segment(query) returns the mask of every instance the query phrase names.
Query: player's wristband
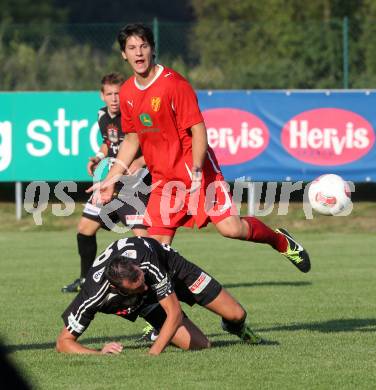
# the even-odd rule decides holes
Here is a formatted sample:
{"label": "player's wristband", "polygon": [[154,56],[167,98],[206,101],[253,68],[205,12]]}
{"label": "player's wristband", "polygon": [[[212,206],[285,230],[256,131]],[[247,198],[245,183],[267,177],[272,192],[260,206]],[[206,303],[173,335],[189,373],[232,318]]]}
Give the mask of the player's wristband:
{"label": "player's wristband", "polygon": [[202,168],[197,167],[193,167],[192,170],[192,181],[201,181],[202,179]]}
{"label": "player's wristband", "polygon": [[96,153],[96,157],[100,159],[101,160],[103,160],[105,157],[104,153],[99,151],[99,152]]}

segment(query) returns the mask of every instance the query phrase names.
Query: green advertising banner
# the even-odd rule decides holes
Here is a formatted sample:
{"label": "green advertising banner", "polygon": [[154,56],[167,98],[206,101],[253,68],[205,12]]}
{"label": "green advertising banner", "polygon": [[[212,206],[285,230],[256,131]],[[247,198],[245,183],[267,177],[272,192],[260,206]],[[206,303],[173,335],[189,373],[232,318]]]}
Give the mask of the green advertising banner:
{"label": "green advertising banner", "polygon": [[104,106],[98,92],[14,92],[12,93],[0,93],[0,182],[29,181],[39,180],[50,181],[72,180],[77,181],[90,181],[91,178],[86,171],[86,166],[89,158],[98,150],[101,143],[101,139],[97,121],[97,112],[99,108]]}

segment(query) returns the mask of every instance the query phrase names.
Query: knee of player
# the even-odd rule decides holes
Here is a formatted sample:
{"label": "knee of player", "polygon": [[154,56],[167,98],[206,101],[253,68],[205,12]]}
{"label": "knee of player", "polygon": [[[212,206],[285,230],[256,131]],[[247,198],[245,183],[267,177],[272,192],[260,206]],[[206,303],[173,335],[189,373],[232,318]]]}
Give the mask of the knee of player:
{"label": "knee of player", "polygon": [[211,344],[209,340],[205,337],[206,338],[203,338],[199,341],[196,340],[194,344],[193,342],[189,347],[189,350],[198,350],[207,349],[211,347]]}
{"label": "knee of player", "polygon": [[241,237],[241,228],[236,226],[230,228],[224,229],[220,231],[221,235],[227,238],[233,239],[237,239]]}
{"label": "knee of player", "polygon": [[97,227],[95,223],[89,220],[85,219],[81,219],[78,224],[77,228],[77,232],[80,234],[86,235],[88,236],[92,235],[96,233]]}

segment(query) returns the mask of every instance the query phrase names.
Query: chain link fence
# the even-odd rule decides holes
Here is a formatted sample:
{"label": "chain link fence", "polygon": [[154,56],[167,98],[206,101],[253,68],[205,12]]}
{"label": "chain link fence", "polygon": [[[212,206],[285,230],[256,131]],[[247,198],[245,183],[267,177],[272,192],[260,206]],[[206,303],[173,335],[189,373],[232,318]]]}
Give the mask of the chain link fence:
{"label": "chain link fence", "polygon": [[[345,20],[330,20],[325,22],[288,23],[277,25],[271,22],[266,24],[222,22],[206,22],[195,24],[159,22],[155,20],[150,25],[154,30],[157,46],[157,58],[159,62],[180,72],[191,81],[195,88],[206,89],[326,89],[359,88],[370,89],[376,87],[376,42],[373,38],[376,31],[376,23]],[[104,73],[119,71],[126,76],[130,76],[130,70],[121,58],[116,39],[120,24],[28,25],[12,25],[2,23],[0,27],[0,89],[5,91],[24,90],[93,90],[99,88],[99,81]]]}

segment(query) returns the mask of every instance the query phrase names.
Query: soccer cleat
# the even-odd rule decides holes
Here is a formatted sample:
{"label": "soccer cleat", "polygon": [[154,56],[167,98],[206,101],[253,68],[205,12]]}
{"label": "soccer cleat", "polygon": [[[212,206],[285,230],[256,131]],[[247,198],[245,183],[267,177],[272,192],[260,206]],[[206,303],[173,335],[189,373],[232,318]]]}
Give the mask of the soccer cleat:
{"label": "soccer cleat", "polygon": [[147,323],[146,327],[143,330],[143,335],[137,340],[140,342],[144,341],[153,342],[158,338],[159,333],[151,324]]}
{"label": "soccer cleat", "polygon": [[229,333],[236,335],[243,341],[249,344],[253,344],[255,345],[264,343],[264,340],[259,336],[255,333],[253,331],[248,324],[244,323],[240,330],[231,329],[222,319],[221,325],[223,330]]}
{"label": "soccer cleat", "polygon": [[249,325],[245,324],[242,330],[240,336],[239,334],[240,339],[247,343],[252,344],[262,344],[264,341],[261,337],[253,332]]}
{"label": "soccer cleat", "polygon": [[61,290],[64,293],[78,293],[81,289],[81,288],[85,281],[85,278],[78,278],[72,283],[63,287]]}
{"label": "soccer cleat", "polygon": [[305,249],[296,241],[293,238],[288,232],[288,231],[282,228],[277,228],[276,232],[285,236],[288,244],[287,251],[282,254],[293,264],[302,272],[307,273],[311,268],[309,255]]}

